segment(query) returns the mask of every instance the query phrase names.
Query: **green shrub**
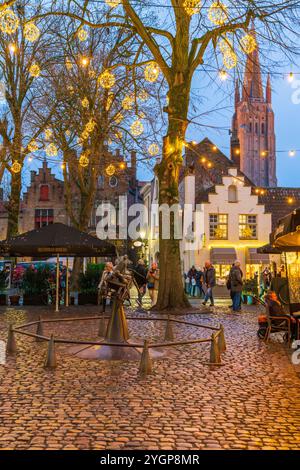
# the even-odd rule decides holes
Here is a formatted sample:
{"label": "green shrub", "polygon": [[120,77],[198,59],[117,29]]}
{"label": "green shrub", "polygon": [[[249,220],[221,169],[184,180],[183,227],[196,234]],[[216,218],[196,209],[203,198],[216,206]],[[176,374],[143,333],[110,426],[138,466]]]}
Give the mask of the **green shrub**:
{"label": "green shrub", "polygon": [[97,294],[98,287],[105,265],[106,264],[87,264],[87,268],[85,273],[81,273],[79,279],[79,289],[81,293],[88,294]]}
{"label": "green shrub", "polygon": [[51,276],[51,272],[48,266],[38,267],[37,269],[27,268],[23,275],[21,287],[25,295],[29,295],[31,296],[36,295],[43,294],[47,292],[49,288],[49,280]]}
{"label": "green shrub", "polygon": [[249,279],[244,281],[243,290],[243,294],[253,295],[257,297],[258,297],[258,290],[257,279],[253,278],[254,279]]}

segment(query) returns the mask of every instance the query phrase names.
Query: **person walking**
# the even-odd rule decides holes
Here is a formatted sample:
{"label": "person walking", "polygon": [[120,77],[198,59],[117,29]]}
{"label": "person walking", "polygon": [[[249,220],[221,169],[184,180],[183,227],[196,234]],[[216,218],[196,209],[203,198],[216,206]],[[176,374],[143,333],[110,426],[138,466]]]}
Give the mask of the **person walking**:
{"label": "person walking", "polygon": [[210,299],[210,306],[214,306],[213,289],[215,287],[216,283],[216,274],[215,269],[210,261],[206,261],[205,263],[204,274],[204,282],[206,286],[207,290],[204,300],[203,305],[207,305],[206,304]]}
{"label": "person walking", "polygon": [[233,311],[240,311],[241,309],[241,295],[243,288],[243,274],[240,267],[240,262],[236,261],[230,271],[230,276],[229,274],[231,290],[231,294],[233,305],[232,304]]}
{"label": "person walking", "polygon": [[203,297],[205,297],[205,293],[203,289],[203,280],[204,274],[200,267],[196,272],[196,286],[197,294],[199,295],[200,299]]}
{"label": "person walking", "polygon": [[142,305],[142,301],[146,291],[147,279],[147,270],[145,266],[145,263],[143,259],[139,259],[137,265],[134,270],[134,276],[138,290],[138,302],[141,307]]}
{"label": "person walking", "polygon": [[151,300],[151,304],[153,307],[156,303],[157,301],[159,282],[159,270],[157,264],[158,263],[152,263],[151,268],[148,272],[147,277],[147,286]]}
{"label": "person walking", "polygon": [[190,293],[191,297],[195,297],[196,293],[196,278],[197,272],[194,265],[188,272],[188,277],[190,281]]}

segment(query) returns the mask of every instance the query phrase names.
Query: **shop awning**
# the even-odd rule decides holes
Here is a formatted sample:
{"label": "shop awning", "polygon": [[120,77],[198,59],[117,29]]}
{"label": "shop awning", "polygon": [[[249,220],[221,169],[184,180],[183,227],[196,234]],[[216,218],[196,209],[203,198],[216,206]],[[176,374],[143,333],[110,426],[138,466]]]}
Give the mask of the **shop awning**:
{"label": "shop awning", "polygon": [[212,248],[211,251],[211,262],[214,264],[230,265],[234,263],[235,262],[237,258],[236,251],[234,248]]}
{"label": "shop awning", "polygon": [[259,253],[268,254],[280,254],[283,252],[280,249],[275,247],[270,244],[267,244],[257,249],[258,254]]}
{"label": "shop awning", "polygon": [[258,249],[256,248],[249,248],[247,253],[247,257],[246,260],[247,264],[269,264],[270,262],[269,254],[263,253],[258,252]]}

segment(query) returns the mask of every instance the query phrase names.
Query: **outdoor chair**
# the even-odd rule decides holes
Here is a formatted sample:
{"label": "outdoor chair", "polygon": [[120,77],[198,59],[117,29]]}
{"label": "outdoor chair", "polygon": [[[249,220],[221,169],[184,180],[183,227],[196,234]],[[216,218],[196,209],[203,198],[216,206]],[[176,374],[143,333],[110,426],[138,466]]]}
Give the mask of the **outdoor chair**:
{"label": "outdoor chair", "polygon": [[266,314],[268,325],[265,337],[266,344],[269,340],[272,333],[276,333],[281,332],[285,333],[287,340],[288,347],[292,346],[291,345],[291,319],[284,316],[277,316],[277,315],[272,317],[270,314],[269,306],[266,302],[265,309],[266,307]]}

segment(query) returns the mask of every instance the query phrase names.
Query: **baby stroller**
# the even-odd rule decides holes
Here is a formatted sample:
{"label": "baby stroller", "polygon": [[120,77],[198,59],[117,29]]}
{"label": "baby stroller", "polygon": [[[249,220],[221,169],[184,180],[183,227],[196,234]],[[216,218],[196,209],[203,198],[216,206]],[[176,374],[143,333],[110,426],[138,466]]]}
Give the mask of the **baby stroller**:
{"label": "baby stroller", "polygon": [[[269,324],[267,315],[263,314],[258,317],[258,325],[259,327],[257,333],[258,338],[265,341],[267,333]],[[287,343],[289,342],[289,334],[286,332],[283,337],[284,342]],[[278,330],[280,330],[280,324],[277,325]],[[283,325],[282,325],[283,327],[285,326]]]}

